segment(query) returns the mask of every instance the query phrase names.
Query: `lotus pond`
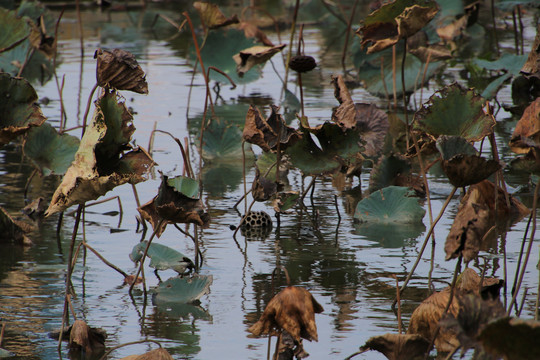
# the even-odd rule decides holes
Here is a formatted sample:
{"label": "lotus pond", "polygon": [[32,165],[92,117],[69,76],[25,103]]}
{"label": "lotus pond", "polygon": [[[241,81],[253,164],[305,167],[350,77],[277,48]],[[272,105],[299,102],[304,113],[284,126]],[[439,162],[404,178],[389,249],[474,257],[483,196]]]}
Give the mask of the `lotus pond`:
{"label": "lotus pond", "polygon": [[[66,4],[2,1],[0,11],[0,125],[0,232],[0,322],[4,326],[0,342],[0,356],[29,359],[100,358],[106,350],[131,342],[139,342],[113,350],[108,358],[120,358],[162,347],[175,359],[263,359],[273,352],[277,337],[253,336],[254,326],[275,294],[286,287],[284,268],[292,285],[307,289],[324,310],[315,314],[317,341],[303,341],[311,359],[342,359],[354,354],[373,337],[417,330],[425,349],[443,317],[431,356],[445,358],[448,351],[469,349],[464,356],[526,358],[518,347],[496,345],[498,339],[518,330],[497,327],[507,314],[524,319],[520,345],[533,360],[540,351],[536,342],[539,277],[534,193],[538,183],[540,147],[537,133],[539,108],[537,10],[534,1],[495,1],[492,18],[491,2],[451,1],[426,2],[399,1],[375,14],[376,1],[294,1],[218,2],[220,13],[204,3],[115,1],[105,8],[82,0],[79,16],[74,1]],[[58,341],[58,334],[76,319],[107,333],[105,344],[80,351]],[[273,227],[241,226],[247,209],[271,214]],[[424,319],[412,319],[414,310],[433,293],[446,295],[425,311]],[[124,275],[138,275],[140,260],[151,239],[143,269],[145,285],[125,283]],[[306,72],[286,71],[290,58],[307,68],[314,57],[318,66]],[[459,324],[458,307],[464,317],[477,315],[475,333]],[[464,290],[466,266],[478,277],[470,290]],[[384,354],[369,350],[355,358],[384,359]],[[118,84],[117,73],[127,74],[130,91]],[[126,65],[122,71],[102,70],[114,62]],[[21,104],[10,99],[17,92],[29,94]],[[406,285],[395,308],[396,278],[400,287]],[[376,28],[382,24],[395,26],[382,36]],[[388,359],[405,358],[403,347]],[[434,332],[418,330],[424,320]],[[208,70],[208,86],[200,66]]]}

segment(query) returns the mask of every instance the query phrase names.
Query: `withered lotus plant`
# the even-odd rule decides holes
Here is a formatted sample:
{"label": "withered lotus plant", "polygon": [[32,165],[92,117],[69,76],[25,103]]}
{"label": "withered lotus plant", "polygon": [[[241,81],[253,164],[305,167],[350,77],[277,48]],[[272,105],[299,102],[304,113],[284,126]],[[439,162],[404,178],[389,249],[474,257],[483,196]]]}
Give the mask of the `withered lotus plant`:
{"label": "withered lotus plant", "polygon": [[264,335],[275,335],[286,332],[292,336],[297,347],[296,351],[303,352],[301,343],[302,339],[313,340],[318,341],[318,337],[314,314],[324,312],[323,307],[317,302],[309,291],[301,287],[289,286],[282,290],[270,300],[259,320],[247,330],[257,337]]}
{"label": "withered lotus plant", "polygon": [[129,90],[141,94],[148,94],[148,85],[145,79],[145,74],[132,53],[121,49],[105,50],[97,49],[93,57],[97,59],[96,76],[98,85],[102,87],[113,88],[120,90]]}

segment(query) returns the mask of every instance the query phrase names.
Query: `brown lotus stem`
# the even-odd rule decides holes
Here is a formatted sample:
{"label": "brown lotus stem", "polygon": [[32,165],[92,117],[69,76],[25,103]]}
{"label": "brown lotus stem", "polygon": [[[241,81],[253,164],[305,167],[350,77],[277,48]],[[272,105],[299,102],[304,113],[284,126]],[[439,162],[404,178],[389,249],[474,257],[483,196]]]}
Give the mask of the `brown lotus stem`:
{"label": "brown lotus stem", "polygon": [[247,193],[248,195],[247,188],[246,172],[245,151],[245,147],[244,149],[245,144],[245,140],[242,140],[242,145],[241,143],[242,149],[242,166],[243,176],[244,196],[244,216],[247,216],[248,209],[247,200]]}
{"label": "brown lotus stem", "polygon": [[392,69],[393,89],[393,95],[394,105],[394,109],[397,110],[397,97],[396,70],[396,45],[392,45]]}
{"label": "brown lotus stem", "polygon": [[129,277],[129,275],[119,268],[107,260],[97,251],[86,242],[85,243],[84,241],[83,246],[92,252],[105,264],[122,275],[125,279]]}
{"label": "brown lotus stem", "polygon": [[355,13],[358,2],[358,0],[355,0],[350,16],[347,26],[345,38],[345,42],[343,50],[342,55],[341,61],[344,73],[346,72],[346,63],[345,63],[348,46],[351,28]]}
{"label": "brown lotus stem", "polygon": [[82,129],[81,138],[84,134],[86,129],[87,123],[87,119],[89,112],[92,100],[94,93],[98,87],[98,84],[96,83],[91,90],[89,97],[87,101],[87,105],[83,117]]}
{"label": "brown lotus stem", "polygon": [[107,359],[109,354],[114,351],[120,348],[131,345],[144,343],[149,342],[157,344],[161,349],[162,347],[161,343],[155,340],[147,339],[142,339],[144,340],[140,340],[126,343],[115,346],[111,348],[103,354],[103,356],[98,360],[103,360]]}
{"label": "brown lotus stem", "polygon": [[183,161],[184,169],[186,171],[187,175],[189,178],[193,178],[193,174],[188,160],[186,151],[181,141],[169,132],[164,130],[154,129],[151,136],[152,138],[154,133],[162,133],[170,136],[178,145],[180,149]]}
{"label": "brown lotus stem", "polygon": [[407,39],[406,37],[403,39],[404,43],[403,56],[401,66],[402,93],[403,101],[404,111],[406,126],[406,147],[409,148],[409,139],[410,127],[407,108],[408,107],[406,94],[405,75],[405,66],[407,50]]}
{"label": "brown lotus stem", "polygon": [[284,273],[286,278],[286,282],[287,286],[291,286],[290,278],[287,270],[284,266],[280,265],[275,267],[272,273],[271,284],[271,290],[273,295],[275,291],[274,285],[276,284],[274,282],[275,276],[280,269],[283,273]]}
{"label": "brown lotus stem", "polygon": [[425,83],[425,79],[430,61],[431,59],[431,52],[428,52],[428,54],[426,62],[424,68],[421,85],[420,90],[420,107],[422,107],[423,103],[423,88]]}
{"label": "brown lotus stem", "polygon": [[[175,228],[181,232],[181,233],[190,238],[193,242],[196,248],[196,258],[197,256],[200,260],[200,263],[198,264],[202,265],[203,261],[203,256],[201,251],[200,251],[197,239],[187,231],[185,231],[176,224],[173,224]],[[196,268],[197,266],[197,259],[196,261]]]}
{"label": "brown lotus stem", "polygon": [[284,90],[285,89],[287,88],[288,75],[289,71],[289,64],[291,57],[295,31],[297,18],[298,14],[298,10],[300,5],[300,0],[296,0],[295,7],[293,15],[293,19],[291,25],[291,31],[289,45],[289,50],[287,54],[287,58],[285,64]]}
{"label": "brown lotus stem", "polygon": [[398,332],[401,336],[402,332],[402,328],[401,311],[401,307],[399,285],[399,281],[396,275],[397,274],[392,274],[392,276],[396,281],[396,297],[398,309],[397,313],[398,323]]}
{"label": "brown lotus stem", "polygon": [[216,67],[212,66],[209,66],[207,70],[207,78],[209,78],[210,70],[216,71],[217,72],[227,78],[231,84],[231,90],[235,89],[237,85],[235,83],[230,76],[221,70]]}

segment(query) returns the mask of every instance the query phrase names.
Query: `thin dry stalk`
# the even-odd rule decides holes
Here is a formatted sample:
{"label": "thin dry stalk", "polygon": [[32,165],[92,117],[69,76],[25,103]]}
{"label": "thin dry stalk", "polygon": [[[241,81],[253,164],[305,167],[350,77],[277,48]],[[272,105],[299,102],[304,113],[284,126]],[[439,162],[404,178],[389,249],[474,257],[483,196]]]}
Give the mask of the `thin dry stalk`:
{"label": "thin dry stalk", "polygon": [[37,174],[38,170],[36,169],[33,170],[33,171],[26,182],[24,189],[24,195],[23,193],[24,199],[27,199],[27,195],[30,184],[34,176]]}
{"label": "thin dry stalk", "polygon": [[401,334],[402,334],[402,329],[401,310],[400,296],[399,285],[399,281],[395,273],[391,276],[396,280],[396,298],[398,309],[397,313],[398,323],[398,333]]}
{"label": "thin dry stalk", "polygon": [[110,267],[114,270],[121,274],[124,278],[128,278],[129,275],[125,272],[107,260],[97,251],[86,242],[83,242],[82,245],[86,248],[92,252],[105,264]]}
{"label": "thin dry stalk", "polygon": [[243,178],[244,194],[243,198],[245,199],[244,206],[244,216],[246,216],[248,212],[247,197],[248,193],[247,190],[246,169],[245,154],[245,150],[244,146],[245,144],[245,140],[243,140],[242,143],[242,164]]}
{"label": "thin dry stalk", "polygon": [[406,94],[405,75],[404,76],[405,70],[405,66],[407,50],[407,39],[406,37],[402,40],[404,41],[404,45],[403,56],[401,66],[402,93],[404,110],[406,125],[406,145],[408,149],[409,147],[410,127],[407,107],[408,107]]}
{"label": "thin dry stalk", "polygon": [[[181,232],[183,234],[191,239],[196,247],[196,264],[197,270],[200,265],[202,265],[203,260],[203,256],[201,251],[200,250],[198,242],[196,238],[187,231],[185,231],[176,224],[173,224],[175,228]],[[201,259],[200,260],[199,266],[197,263],[197,259]]]}
{"label": "thin dry stalk", "polygon": [[186,171],[187,175],[189,178],[193,178],[193,174],[187,157],[187,154],[181,141],[169,132],[162,130],[157,129],[153,130],[151,135],[153,139],[154,133],[162,133],[170,136],[178,145],[180,149],[184,165],[184,170]]}
{"label": "thin dry stalk", "polygon": [[425,83],[425,79],[430,61],[431,59],[431,52],[428,52],[428,55],[424,68],[422,79],[420,90],[420,107],[422,106],[423,102],[423,88]]}
{"label": "thin dry stalk", "polygon": [[300,0],[296,0],[295,5],[295,7],[293,15],[293,19],[291,25],[291,31],[289,43],[289,51],[288,51],[286,60],[285,65],[284,87],[285,90],[287,87],[288,75],[289,71],[289,67],[288,65],[290,61],[292,52],[292,48],[294,39],[296,24],[300,4]]}
{"label": "thin dry stalk", "polygon": [[109,354],[114,351],[120,348],[131,345],[144,343],[149,342],[157,344],[161,349],[162,347],[161,343],[155,340],[147,339],[142,339],[144,340],[135,341],[122,344],[115,346],[111,348],[103,354],[103,356],[98,360],[105,360],[107,359]]}
{"label": "thin dry stalk", "polygon": [[83,117],[82,129],[81,138],[84,134],[86,129],[87,123],[87,119],[89,112],[92,100],[94,93],[98,87],[98,84],[96,83],[91,90],[89,97],[87,101],[87,105]]}
{"label": "thin dry stalk", "polygon": [[345,37],[345,42],[342,54],[341,63],[342,63],[343,71],[346,72],[346,63],[345,63],[347,52],[350,34],[352,23],[356,10],[357,5],[359,0],[355,0],[350,16],[349,20],[347,24],[346,36]]}
{"label": "thin dry stalk", "polygon": [[394,105],[394,109],[397,110],[397,98],[396,71],[396,45],[392,45],[392,69],[393,89],[393,95]]}

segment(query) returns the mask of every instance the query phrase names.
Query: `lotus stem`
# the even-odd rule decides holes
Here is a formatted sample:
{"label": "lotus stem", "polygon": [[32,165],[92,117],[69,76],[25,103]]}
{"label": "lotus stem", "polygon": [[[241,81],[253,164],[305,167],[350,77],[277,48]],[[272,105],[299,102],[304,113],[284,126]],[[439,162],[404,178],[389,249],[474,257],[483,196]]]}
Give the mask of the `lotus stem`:
{"label": "lotus stem", "polygon": [[198,271],[197,260],[199,257],[200,259],[200,265],[202,265],[203,261],[203,257],[202,253],[199,248],[198,241],[198,240],[187,231],[185,231],[182,229],[176,224],[173,226],[183,234],[191,239],[196,247],[196,266]]}
{"label": "lotus stem", "polygon": [[491,13],[493,29],[493,33],[494,35],[496,48],[497,52],[497,56],[500,56],[500,50],[498,38],[497,31],[495,16],[495,9],[494,0],[491,0]]}
{"label": "lotus stem", "polygon": [[287,89],[287,85],[289,69],[289,64],[291,57],[295,31],[298,12],[300,4],[300,0],[296,0],[295,5],[295,7],[293,15],[293,19],[291,25],[291,31],[289,45],[289,52],[288,50],[285,66],[284,88],[285,89]]}
{"label": "lotus stem", "polygon": [[531,214],[532,222],[532,226],[531,233],[526,255],[524,261],[523,267],[511,301],[507,309],[507,316],[509,316],[512,310],[512,306],[515,302],[524,277],[534,238],[536,230],[536,221],[537,203],[540,185],[540,181],[538,181],[535,187],[533,202],[533,208]]}
{"label": "lotus stem", "polygon": [[526,286],[524,292],[519,308],[519,310],[516,314],[517,317],[520,317],[522,312],[525,300],[528,292],[528,288]]}
{"label": "lotus stem", "polygon": [[23,195],[25,200],[27,199],[27,195],[30,184],[33,178],[36,174],[39,171],[36,169],[35,168],[27,180],[24,189],[24,193]]}
{"label": "lotus stem", "polygon": [[398,323],[398,332],[401,336],[402,332],[402,328],[401,311],[401,304],[399,286],[399,281],[396,275],[397,274],[392,274],[392,277],[395,279],[396,283],[396,297],[398,309],[397,313]]}
{"label": "lotus stem", "polygon": [[242,149],[242,166],[243,176],[244,196],[244,216],[246,216],[248,211],[247,198],[247,194],[248,194],[247,190],[246,169],[245,154],[245,150],[244,146],[245,144],[245,140],[242,140],[242,145],[241,143]]}
{"label": "lotus stem", "polygon": [[[62,133],[64,128],[67,121],[67,115],[65,109],[63,98],[63,90],[64,86],[65,74],[62,78],[62,82],[59,86],[58,78],[56,70],[57,48],[58,27],[62,17],[65,9],[62,9],[57,20],[55,25],[54,38],[54,49],[52,62],[53,70],[55,81],[59,95],[60,107],[61,112],[60,119],[59,132]],[[82,23],[80,23],[80,31],[79,29],[81,40],[81,51],[83,51],[82,34]],[[77,0],[76,5],[78,12],[78,16],[80,16],[79,5],[79,1]],[[42,15],[41,18],[41,23],[43,27],[45,23]],[[46,29],[43,29],[44,34]]]}
{"label": "lotus stem", "polygon": [[[429,238],[433,232],[436,225],[442,216],[446,208],[457,190],[454,186],[442,207],[440,212],[436,219],[432,223],[425,238],[421,249],[412,268],[404,282],[400,290],[400,294],[403,293],[415,270],[418,265],[427,244]],[[391,306],[395,311],[395,306],[397,302],[396,298]]]}
{"label": "lotus stem", "polygon": [[131,345],[144,343],[149,342],[157,344],[161,349],[162,347],[161,343],[155,340],[147,339],[142,339],[144,340],[135,341],[122,344],[115,346],[111,348],[103,354],[103,356],[98,360],[103,360],[107,359],[109,354],[114,351],[120,348]]}
{"label": "lotus stem", "polygon": [[515,6],[512,10],[512,16],[514,31],[513,30],[514,37],[515,49],[516,55],[519,55],[520,53],[520,48],[518,36],[518,28],[516,18],[516,8]]}
{"label": "lotus stem", "polygon": [[405,70],[405,66],[407,51],[407,39],[406,37],[403,39],[404,43],[403,56],[401,66],[402,93],[404,109],[405,118],[406,122],[406,145],[408,149],[409,147],[409,132],[410,134],[408,112],[407,107],[408,107],[406,94],[405,75],[404,76]]}
{"label": "lotus stem", "polygon": [[426,62],[424,68],[421,85],[420,90],[420,107],[422,107],[423,103],[423,88],[425,83],[425,79],[430,61],[431,59],[431,52],[428,52],[428,54]]}
{"label": "lotus stem", "polygon": [[88,100],[87,99],[87,104],[83,118],[82,130],[81,137],[84,135],[86,129],[87,123],[87,116],[88,116],[92,100],[94,93],[98,87],[98,84],[96,83],[91,90]]}
{"label": "lotus stem", "polygon": [[394,105],[394,109],[397,110],[397,97],[396,70],[396,45],[392,45],[392,69],[393,89],[393,95]]}
{"label": "lotus stem", "polygon": [[191,170],[186,151],[181,141],[169,132],[164,130],[154,129],[151,134],[152,138],[154,133],[162,133],[170,136],[178,145],[180,149],[183,161],[184,169],[186,172],[188,177],[190,178],[194,178],[194,176]]}
{"label": "lotus stem", "polygon": [[523,237],[520,250],[520,254],[518,258],[516,271],[514,280],[513,285],[511,290],[512,296],[515,292],[516,286],[518,281],[519,273],[520,273],[522,260],[525,248],[525,245],[526,241],[529,231],[532,220],[532,213],[531,213],[528,220]]}
{"label": "lotus stem", "polygon": [[[107,260],[97,251],[86,242],[83,242],[82,245],[86,248],[92,252],[105,264],[110,267],[114,270],[121,274],[124,278],[128,278],[129,276],[128,274]],[[136,281],[136,280],[137,279],[133,280]]]}
{"label": "lotus stem", "polygon": [[346,32],[344,48],[343,49],[341,61],[344,73],[346,72],[346,63],[345,63],[348,46],[351,28],[355,13],[358,2],[358,0],[355,0],[348,23],[347,24],[347,28]]}

